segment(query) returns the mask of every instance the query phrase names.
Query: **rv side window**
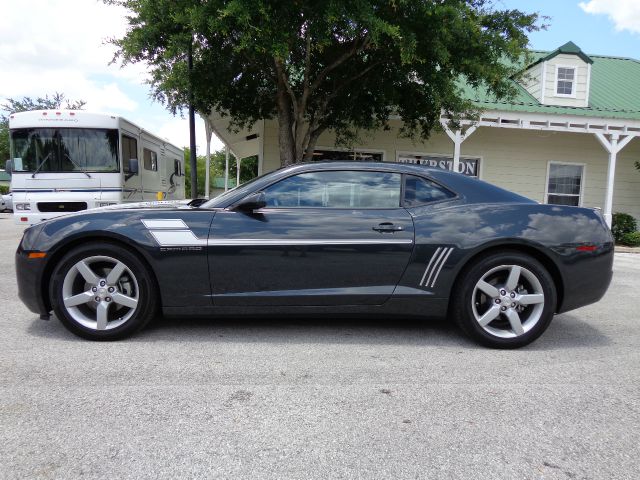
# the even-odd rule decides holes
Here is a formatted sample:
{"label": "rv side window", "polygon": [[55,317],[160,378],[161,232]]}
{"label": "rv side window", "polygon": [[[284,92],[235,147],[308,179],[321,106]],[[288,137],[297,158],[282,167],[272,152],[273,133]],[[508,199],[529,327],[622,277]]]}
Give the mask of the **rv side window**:
{"label": "rv side window", "polygon": [[182,164],[179,159],[175,159],[174,162],[174,172],[176,176],[182,176]]}
{"label": "rv side window", "polygon": [[158,171],[157,158],[157,153],[146,148],[143,150],[144,156],[144,169],[154,171]]}
{"label": "rv side window", "polygon": [[125,173],[130,173],[130,169],[129,160],[138,158],[137,149],[137,140],[131,137],[122,134],[122,143],[123,167]]}

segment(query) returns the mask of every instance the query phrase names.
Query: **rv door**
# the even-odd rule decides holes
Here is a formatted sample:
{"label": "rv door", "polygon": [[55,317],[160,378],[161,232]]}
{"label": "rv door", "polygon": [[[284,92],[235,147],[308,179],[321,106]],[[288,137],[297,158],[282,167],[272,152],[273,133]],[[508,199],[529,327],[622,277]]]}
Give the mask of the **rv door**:
{"label": "rv door", "polygon": [[[123,185],[123,201],[127,202],[136,201],[141,201],[143,198],[143,186],[139,168],[134,168],[137,162],[139,166],[138,143],[137,139],[132,136],[123,133],[121,138],[122,152],[122,160],[124,180]],[[136,160],[132,163],[130,160]]]}

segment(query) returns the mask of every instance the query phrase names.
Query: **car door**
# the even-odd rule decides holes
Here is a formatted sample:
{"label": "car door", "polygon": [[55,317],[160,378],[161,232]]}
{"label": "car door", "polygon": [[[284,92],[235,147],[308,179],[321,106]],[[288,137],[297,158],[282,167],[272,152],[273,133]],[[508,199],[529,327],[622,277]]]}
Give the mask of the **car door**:
{"label": "car door", "polygon": [[400,207],[401,174],[392,172],[359,170],[307,171],[290,176],[263,189],[267,206],[252,212],[230,209],[218,212],[214,218],[209,237],[209,262],[214,305],[317,305],[382,304],[392,293],[408,263],[414,245],[414,230],[412,218],[405,209]]}

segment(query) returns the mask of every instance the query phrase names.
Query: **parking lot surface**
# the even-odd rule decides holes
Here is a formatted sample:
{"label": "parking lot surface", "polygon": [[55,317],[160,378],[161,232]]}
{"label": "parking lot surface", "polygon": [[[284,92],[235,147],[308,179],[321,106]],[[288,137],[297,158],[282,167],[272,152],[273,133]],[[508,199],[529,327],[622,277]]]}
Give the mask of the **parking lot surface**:
{"label": "parking lot surface", "polygon": [[388,320],[267,320],[261,319],[159,320],[130,340],[111,343],[86,342],[67,332],[55,318],[46,323],[27,310],[17,298],[13,255],[22,231],[6,213],[0,216],[0,479],[149,478],[336,479],[340,478],[521,479],[640,479],[640,254],[616,254],[614,282],[602,302],[556,317],[547,332],[534,344],[516,351],[495,351],[476,346],[447,323]]}

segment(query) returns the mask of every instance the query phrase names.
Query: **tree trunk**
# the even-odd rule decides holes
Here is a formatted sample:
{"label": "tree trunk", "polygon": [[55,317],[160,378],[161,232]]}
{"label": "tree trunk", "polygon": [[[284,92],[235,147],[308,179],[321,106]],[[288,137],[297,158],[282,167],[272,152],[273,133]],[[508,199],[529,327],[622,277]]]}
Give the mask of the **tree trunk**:
{"label": "tree trunk", "polygon": [[283,80],[278,77],[277,92],[277,104],[279,149],[281,164],[282,167],[291,165],[297,162],[295,143],[292,130],[293,119],[291,102]]}

